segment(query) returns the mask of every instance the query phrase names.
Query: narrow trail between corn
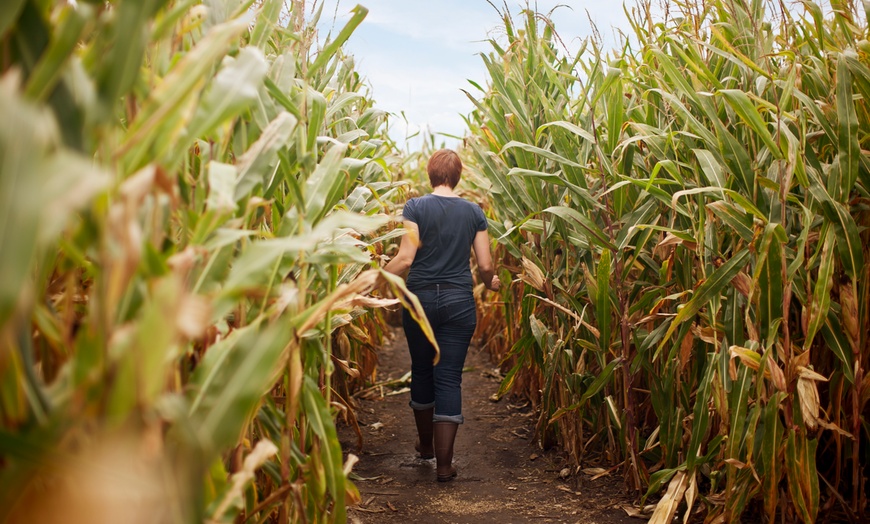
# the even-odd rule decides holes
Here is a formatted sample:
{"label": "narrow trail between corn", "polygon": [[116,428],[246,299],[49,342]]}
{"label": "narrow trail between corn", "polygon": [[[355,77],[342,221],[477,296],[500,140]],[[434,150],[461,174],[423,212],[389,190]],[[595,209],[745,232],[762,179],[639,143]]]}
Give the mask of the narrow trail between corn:
{"label": "narrow trail between corn", "polygon": [[506,397],[496,401],[493,395],[497,392],[501,376],[488,355],[474,346],[470,347],[463,379],[463,409],[466,421],[457,434],[454,462],[459,471],[458,479],[447,483],[435,483],[435,462],[417,458],[414,446],[416,435],[406,385],[401,380],[410,368],[407,344],[401,329],[393,329],[391,339],[379,352],[378,383],[398,382],[369,390],[358,398],[358,417],[363,438],[362,449],[357,448],[358,438],[353,429],[339,423],[339,436],[345,454],[352,453],[360,457],[351,474],[361,494],[361,502],[349,510],[349,522],[353,524],[418,522],[427,524],[540,522],[616,524],[643,521],[628,517],[621,506],[632,502],[625,493],[618,473],[593,480],[591,475],[571,467],[559,451],[544,451],[535,446],[533,436],[535,417],[529,406]]}

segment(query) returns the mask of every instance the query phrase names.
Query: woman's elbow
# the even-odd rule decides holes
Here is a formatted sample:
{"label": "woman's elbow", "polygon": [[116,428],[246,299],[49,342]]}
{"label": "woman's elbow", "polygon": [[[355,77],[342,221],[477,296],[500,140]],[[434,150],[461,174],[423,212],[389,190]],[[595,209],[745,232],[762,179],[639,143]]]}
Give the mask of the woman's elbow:
{"label": "woman's elbow", "polygon": [[411,265],[412,261],[409,257],[405,256],[400,252],[389,262],[387,270],[395,274],[401,275],[408,271]]}

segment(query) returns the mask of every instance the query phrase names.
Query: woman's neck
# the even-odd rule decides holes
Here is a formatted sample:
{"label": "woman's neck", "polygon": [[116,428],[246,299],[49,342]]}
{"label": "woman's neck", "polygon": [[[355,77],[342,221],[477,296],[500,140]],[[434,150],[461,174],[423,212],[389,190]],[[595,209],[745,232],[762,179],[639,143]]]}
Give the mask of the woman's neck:
{"label": "woman's neck", "polygon": [[449,197],[458,197],[454,191],[447,185],[440,185],[433,188],[432,194],[440,196]]}

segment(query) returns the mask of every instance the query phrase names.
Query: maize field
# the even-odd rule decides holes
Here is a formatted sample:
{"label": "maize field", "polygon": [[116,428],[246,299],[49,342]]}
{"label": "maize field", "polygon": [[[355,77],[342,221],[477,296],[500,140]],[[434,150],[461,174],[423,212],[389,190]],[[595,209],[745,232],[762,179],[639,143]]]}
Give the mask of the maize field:
{"label": "maize field", "polygon": [[[426,191],[423,168],[434,139],[417,152],[404,151],[388,134],[389,115],[380,109],[344,45],[369,12],[360,4],[336,34],[318,35],[319,9],[307,14],[302,0],[3,0],[0,14],[0,522],[344,522],[361,495],[350,477],[356,458],[340,449],[336,424],[358,428],[353,395],[377,380],[377,351],[390,330],[382,308],[399,304],[421,317],[419,305],[400,280],[380,270],[403,234],[393,221],[406,198]],[[487,82],[468,86],[463,188],[487,213],[503,288],[497,295],[480,296],[478,341],[506,373],[499,394],[526,397],[536,409],[538,445],[559,447],[575,465],[601,461],[620,474],[638,504],[656,504],[651,521],[739,522],[748,517],[769,522],[862,521],[868,514],[870,359],[870,77],[869,4],[832,0],[828,12],[811,0],[792,6],[768,0],[675,0],[656,10],[647,1],[624,7],[632,29],[619,49],[605,49],[593,34],[573,53],[545,14],[492,5],[503,34],[482,57]]]}

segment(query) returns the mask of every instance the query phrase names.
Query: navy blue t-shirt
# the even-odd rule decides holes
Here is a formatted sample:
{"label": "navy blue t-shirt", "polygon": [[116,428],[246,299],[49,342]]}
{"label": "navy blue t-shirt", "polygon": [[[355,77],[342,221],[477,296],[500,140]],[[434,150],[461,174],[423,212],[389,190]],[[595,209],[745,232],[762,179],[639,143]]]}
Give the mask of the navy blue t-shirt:
{"label": "navy blue t-shirt", "polygon": [[405,205],[402,214],[404,219],[416,223],[419,229],[420,242],[406,282],[411,291],[430,284],[447,283],[473,289],[473,280],[470,269],[470,254],[472,245],[477,232],[487,230],[487,221],[479,205],[470,202],[461,198],[429,194],[424,196],[410,199]]}

